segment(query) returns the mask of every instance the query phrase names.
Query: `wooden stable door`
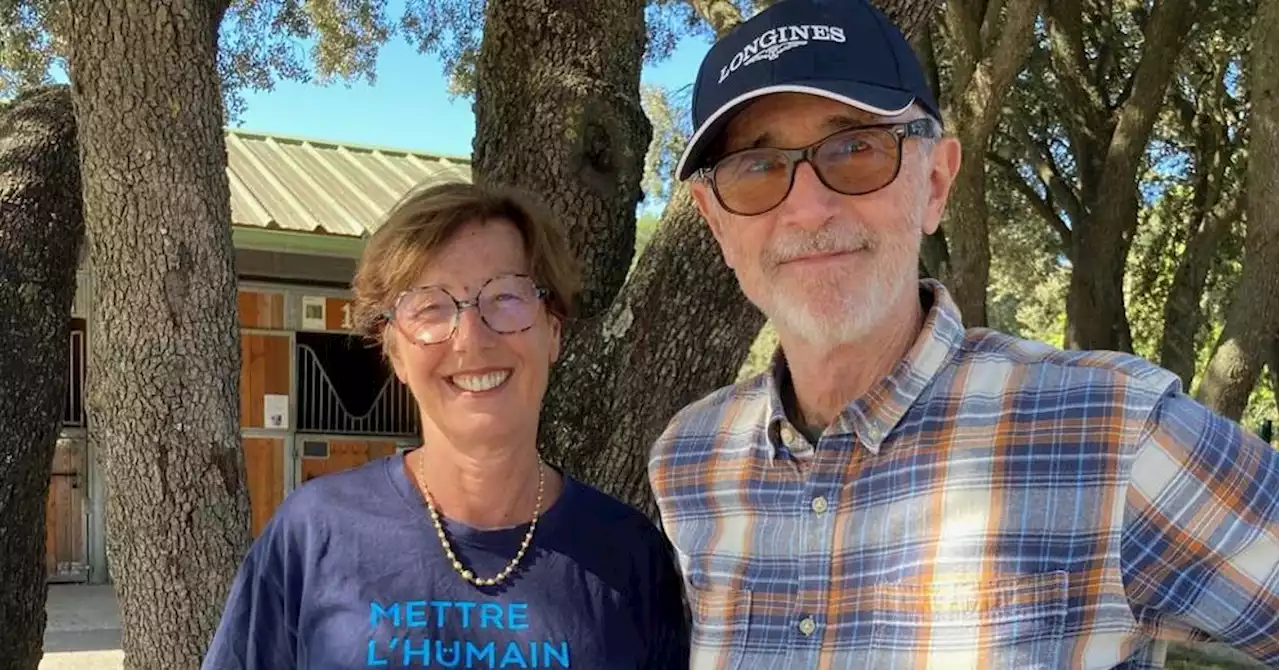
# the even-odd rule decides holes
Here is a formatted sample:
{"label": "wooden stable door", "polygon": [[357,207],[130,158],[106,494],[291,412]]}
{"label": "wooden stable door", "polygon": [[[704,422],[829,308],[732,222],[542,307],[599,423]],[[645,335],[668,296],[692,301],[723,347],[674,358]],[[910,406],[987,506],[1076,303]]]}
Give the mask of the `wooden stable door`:
{"label": "wooden stable door", "polygon": [[316,477],[357,467],[377,458],[395,453],[396,443],[382,440],[336,439],[325,440],[306,438],[300,438],[301,467],[300,483],[304,483]]}
{"label": "wooden stable door", "polygon": [[243,438],[247,486],[250,499],[253,537],[258,537],[284,497],[283,456],[284,440],[280,438]]}
{"label": "wooden stable door", "polygon": [[46,574],[50,582],[81,582],[87,580],[87,560],[86,521],[88,484],[87,477],[87,450],[84,438],[60,438],[57,443],[46,507]]}
{"label": "wooden stable door", "polygon": [[291,339],[286,335],[273,335],[253,334],[241,332],[241,371],[240,378],[241,428],[287,430],[291,427],[292,419],[289,414],[290,370]]}

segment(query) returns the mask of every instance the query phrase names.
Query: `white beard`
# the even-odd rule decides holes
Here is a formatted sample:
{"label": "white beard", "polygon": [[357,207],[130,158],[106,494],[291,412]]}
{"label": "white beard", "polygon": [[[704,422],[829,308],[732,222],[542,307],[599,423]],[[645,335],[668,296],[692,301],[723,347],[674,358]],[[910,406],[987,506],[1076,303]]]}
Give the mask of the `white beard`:
{"label": "white beard", "polygon": [[865,265],[856,271],[837,267],[828,272],[813,273],[802,282],[792,279],[765,281],[766,294],[760,297],[759,306],[781,334],[797,338],[814,347],[831,348],[863,339],[882,324],[895,306],[899,305],[905,293],[916,291],[923,205],[907,210],[908,221],[900,223],[915,233],[908,236],[870,236],[865,225],[847,226],[829,225],[803,237],[794,236],[776,243],[765,255],[764,268],[772,267],[777,260],[807,253],[845,249],[868,248]]}

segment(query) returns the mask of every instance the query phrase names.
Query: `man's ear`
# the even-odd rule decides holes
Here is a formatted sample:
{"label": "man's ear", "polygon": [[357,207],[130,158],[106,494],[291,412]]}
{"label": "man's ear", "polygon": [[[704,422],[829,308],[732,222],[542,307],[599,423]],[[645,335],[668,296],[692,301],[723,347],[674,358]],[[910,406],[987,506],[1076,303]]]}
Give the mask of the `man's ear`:
{"label": "man's ear", "polygon": [[946,208],[950,192],[961,166],[962,160],[962,150],[960,142],[955,137],[944,137],[937,141],[931,152],[932,163],[928,176],[928,191],[929,197],[922,226],[924,235],[931,235],[937,231]]}
{"label": "man's ear", "polygon": [[709,184],[700,180],[695,180],[689,185],[696,209],[706,222],[720,247],[726,265],[733,268],[734,264],[729,247],[723,234],[724,214],[715,201],[715,196]]}

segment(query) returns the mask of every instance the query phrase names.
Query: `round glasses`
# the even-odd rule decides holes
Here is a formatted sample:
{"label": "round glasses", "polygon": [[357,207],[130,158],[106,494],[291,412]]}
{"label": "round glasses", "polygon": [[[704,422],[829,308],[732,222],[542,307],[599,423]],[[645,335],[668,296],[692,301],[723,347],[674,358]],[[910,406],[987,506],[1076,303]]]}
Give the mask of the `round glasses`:
{"label": "round glasses", "polygon": [[397,296],[393,308],[384,314],[407,338],[421,344],[433,344],[449,340],[456,331],[462,310],[472,306],[477,308],[481,319],[488,328],[499,334],[512,334],[528,330],[534,324],[542,302],[550,293],[544,288],[540,287],[527,275],[512,274],[493,277],[483,284],[474,299],[458,300],[443,288],[436,286],[419,287],[402,292]]}
{"label": "round glasses", "polygon": [[809,162],[818,178],[827,188],[845,195],[864,195],[881,189],[893,182],[900,171],[903,139],[910,137],[938,138],[939,132],[932,118],[920,118],[905,123],[862,126],[839,131],[806,147],[791,149],[769,148],[750,148],[728,154],[711,167],[699,170],[698,175],[709,180],[716,198],[724,209],[741,216],[754,216],[770,211],[783,202],[793,187],[796,168],[801,161]]}

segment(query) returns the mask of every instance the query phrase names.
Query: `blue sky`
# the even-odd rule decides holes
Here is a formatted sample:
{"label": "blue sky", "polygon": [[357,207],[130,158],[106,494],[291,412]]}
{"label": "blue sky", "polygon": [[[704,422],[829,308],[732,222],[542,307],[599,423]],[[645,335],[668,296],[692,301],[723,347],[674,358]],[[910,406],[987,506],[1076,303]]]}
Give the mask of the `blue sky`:
{"label": "blue sky", "polygon": [[[336,83],[328,86],[290,82],[278,83],[273,91],[246,94],[247,109],[232,126],[248,130],[309,137],[339,142],[379,145],[453,155],[470,156],[475,124],[470,99],[449,99],[441,61],[433,56],[418,54],[408,42],[397,36],[384,46],[378,60],[376,85]],[[710,45],[705,39],[688,38],[663,62],[644,68],[643,82],[675,88],[691,85],[700,60]]]}

